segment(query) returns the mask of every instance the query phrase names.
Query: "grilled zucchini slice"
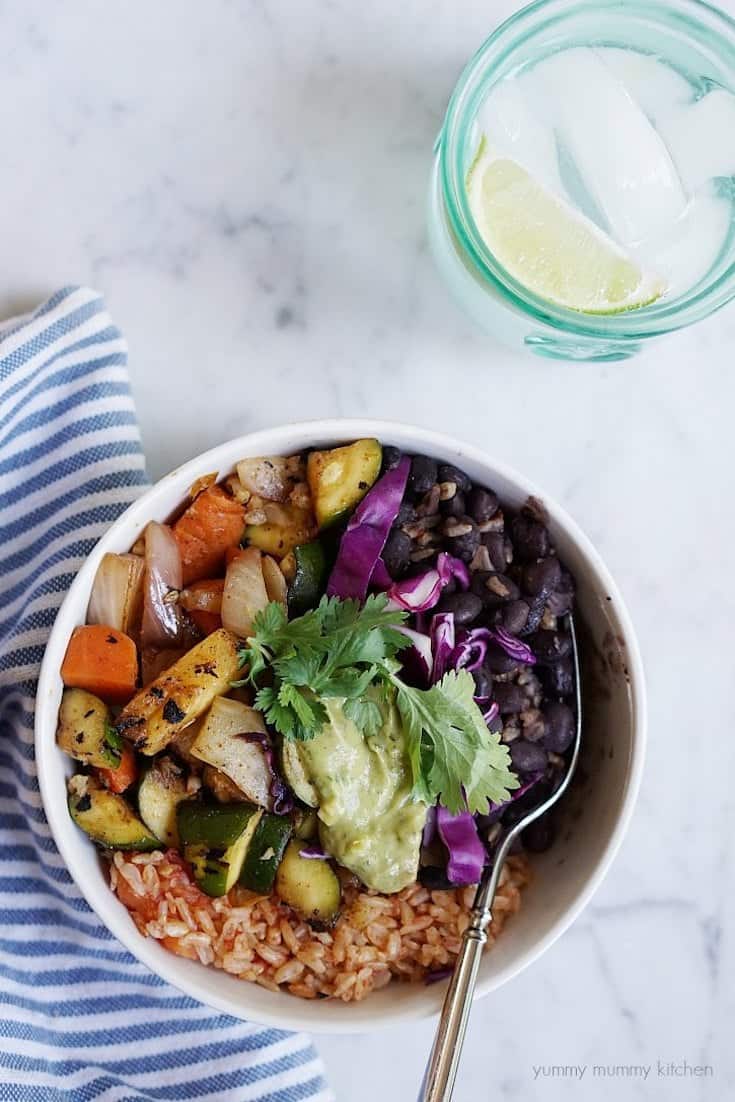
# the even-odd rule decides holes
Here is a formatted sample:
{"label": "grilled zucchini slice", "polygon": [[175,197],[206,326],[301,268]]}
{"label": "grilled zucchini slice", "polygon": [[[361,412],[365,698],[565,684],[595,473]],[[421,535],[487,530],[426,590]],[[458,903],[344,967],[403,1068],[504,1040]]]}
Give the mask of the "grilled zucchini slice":
{"label": "grilled zucchini slice", "polygon": [[161,844],[134,812],[122,796],[112,793],[102,786],[91,776],[79,774],[69,779],[68,786],[68,805],[70,814],[75,823],[99,846],[110,849],[147,851],[161,848]]}
{"label": "grilled zucchini slice", "polygon": [[208,895],[218,897],[226,894],[234,885],[240,876],[245,858],[263,811],[247,803],[214,805],[208,805],[197,799],[179,803],[177,810],[177,823],[185,858],[191,865],[197,885]]}
{"label": "grilled zucchini slice", "polygon": [[64,691],[60,707],[57,740],[59,747],[71,757],[88,765],[99,768],[114,769],[120,764],[119,737],[112,726],[108,707],[100,698],[83,689],[71,688]]}
{"label": "grilled zucchini slice", "polygon": [[261,818],[246,856],[240,877],[240,885],[252,891],[267,894],[272,890],[278,868],[291,834],[291,822],[288,818],[265,813]]}
{"label": "grilled zucchini slice", "polygon": [[313,500],[318,525],[320,529],[336,524],[355,508],[379,476],[382,460],[382,449],[378,439],[361,439],[350,445],[324,451],[314,451],[309,454],[307,462],[307,478]]}
{"label": "grilled zucchini slice", "polygon": [[328,928],[335,923],[339,915],[341,892],[339,881],[332,867],[326,860],[305,858],[300,855],[305,842],[292,839],[287,846],[276,875],[275,889],[280,898],[307,921],[316,928]]}
{"label": "grilled zucchini slice", "polygon": [[188,794],[182,769],[169,757],[163,757],[152,765],[147,771],[140,784],[138,792],[138,807],[141,818],[152,834],[167,846],[177,848],[179,843],[176,815],[177,805],[186,798]]}

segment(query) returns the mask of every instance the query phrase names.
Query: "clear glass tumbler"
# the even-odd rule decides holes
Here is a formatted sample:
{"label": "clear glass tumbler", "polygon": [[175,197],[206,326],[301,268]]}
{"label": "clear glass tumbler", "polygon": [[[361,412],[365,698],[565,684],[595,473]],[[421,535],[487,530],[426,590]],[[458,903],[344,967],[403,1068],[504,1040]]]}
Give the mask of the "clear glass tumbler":
{"label": "clear glass tumbler", "polygon": [[[429,237],[438,268],[460,304],[488,331],[518,349],[528,349],[541,356],[563,359],[603,361],[625,359],[636,353],[646,341],[703,319],[735,296],[735,222],[708,273],[685,292],[624,313],[603,316],[578,312],[549,303],[523,287],[495,258],[484,243],[469,207],[464,181],[476,150],[475,119],[491,85],[553,52],[575,46],[617,46],[654,55],[682,73],[703,96],[715,86],[735,92],[735,20],[699,0],[538,0],[506,21],[492,33],[465,68],[452,95],[436,145],[429,199]],[[732,177],[716,180],[735,200],[735,164]]]}

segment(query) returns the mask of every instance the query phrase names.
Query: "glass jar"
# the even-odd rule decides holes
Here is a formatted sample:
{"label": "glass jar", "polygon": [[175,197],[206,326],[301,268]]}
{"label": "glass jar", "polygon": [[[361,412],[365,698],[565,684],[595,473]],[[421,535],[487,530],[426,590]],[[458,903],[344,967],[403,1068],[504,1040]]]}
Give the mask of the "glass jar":
{"label": "glass jar", "polygon": [[[627,312],[603,316],[578,312],[546,301],[524,287],[494,257],[482,239],[470,210],[464,182],[476,150],[475,123],[477,113],[492,85],[553,52],[575,46],[617,46],[655,55],[675,68],[704,92],[717,85],[735,91],[735,21],[700,0],[648,0],[538,0],[503,23],[486,41],[465,68],[452,95],[436,145],[429,199],[429,238],[438,268],[460,304],[484,327],[505,342],[548,358],[607,361],[629,358],[650,339],[703,319],[735,296],[735,224],[731,228],[721,250],[706,275],[685,292]],[[729,187],[735,199],[735,164],[731,178],[718,178],[718,186]]]}

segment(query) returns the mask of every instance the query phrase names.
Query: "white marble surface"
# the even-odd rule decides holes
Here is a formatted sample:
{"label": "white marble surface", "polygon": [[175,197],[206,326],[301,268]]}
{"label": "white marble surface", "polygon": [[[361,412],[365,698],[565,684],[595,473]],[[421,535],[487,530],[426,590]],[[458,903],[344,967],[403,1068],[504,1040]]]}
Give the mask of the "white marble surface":
{"label": "white marble surface", "polygon": [[[447,299],[428,258],[422,212],[431,151],[447,97],[461,66],[495,21],[514,9],[511,0],[356,3],[352,0],[220,0],[49,4],[36,0],[9,0],[0,7],[0,71],[3,75],[0,307],[4,313],[32,303],[62,283],[86,281],[103,290],[130,343],[132,374],[152,476],[217,441],[259,426],[301,417],[369,413],[440,427],[484,446],[534,477],[571,510],[602,551],[629,601],[649,671],[651,732],[649,765],[633,827],[612,872],[586,914],[539,964],[475,1009],[456,1098],[476,1100],[725,1099],[735,1091],[733,827],[735,820],[732,712],[734,595],[733,446],[735,306],[625,366],[572,366],[514,359],[475,330]],[[324,1038],[319,1041],[340,1102],[413,1100],[431,1035],[425,1025],[369,1038]],[[534,1078],[534,1065],[653,1064],[648,1081]],[[712,1064],[714,1078],[671,1081],[657,1076],[656,1060]]]}

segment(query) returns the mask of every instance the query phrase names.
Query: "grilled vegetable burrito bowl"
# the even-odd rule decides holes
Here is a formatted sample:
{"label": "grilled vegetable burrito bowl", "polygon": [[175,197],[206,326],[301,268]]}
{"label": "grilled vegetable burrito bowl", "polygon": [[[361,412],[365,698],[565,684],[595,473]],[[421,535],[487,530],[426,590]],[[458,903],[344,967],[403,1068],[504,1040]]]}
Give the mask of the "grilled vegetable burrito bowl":
{"label": "grilled vegetable burrito bowl", "polygon": [[[171,524],[151,522],[128,554],[105,554],[94,582],[85,625],[74,629],[63,663],[57,743],[77,764],[68,784],[69,814],[109,861],[110,884],[141,930],[172,951],[257,983],[306,998],[358,999],[395,979],[430,980],[444,975],[457,954],[477,882],[504,829],[551,792],[564,776],[574,731],[574,673],[565,618],[574,601],[574,582],[554,551],[541,504],[531,499],[517,514],[504,509],[491,487],[476,485],[458,468],[364,439],[343,446],[286,457],[247,458],[220,484],[214,476],[198,480]],[[518,906],[529,875],[529,854],[553,843],[553,823],[547,816],[533,823],[501,875],[489,945]]]}

